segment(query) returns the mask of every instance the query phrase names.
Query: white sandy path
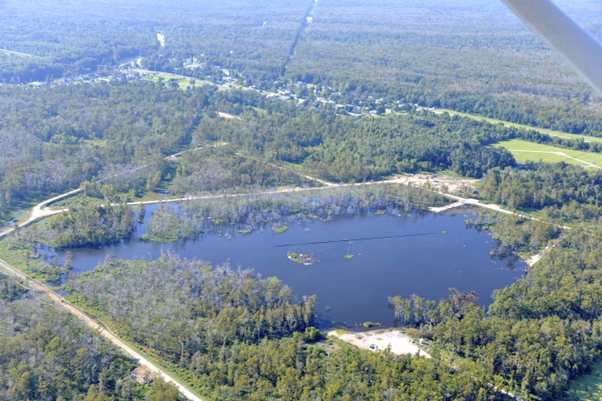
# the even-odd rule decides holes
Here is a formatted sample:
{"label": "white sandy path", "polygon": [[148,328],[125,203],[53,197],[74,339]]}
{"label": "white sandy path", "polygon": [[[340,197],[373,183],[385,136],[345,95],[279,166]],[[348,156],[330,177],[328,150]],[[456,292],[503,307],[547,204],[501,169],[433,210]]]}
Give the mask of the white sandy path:
{"label": "white sandy path", "polygon": [[362,349],[370,350],[375,352],[390,349],[391,353],[398,355],[416,355],[430,358],[430,355],[416,344],[412,338],[397,329],[388,329],[384,330],[380,330],[361,332],[350,332],[335,330],[328,332],[328,336],[331,336]]}
{"label": "white sandy path", "polygon": [[159,366],[149,360],[120,339],[108,329],[84,312],[75,306],[66,301],[59,295],[41,283],[29,277],[19,270],[14,268],[4,261],[0,259],[0,269],[12,276],[20,280],[29,287],[36,291],[44,294],[56,304],[65,309],[91,329],[106,339],[129,356],[135,359],[138,363],[159,376],[165,381],[174,385],[183,396],[192,401],[204,401],[192,392]]}
{"label": "white sandy path", "polygon": [[430,207],[429,210],[434,213],[441,213],[455,208],[464,206],[466,204],[462,201],[458,201],[441,207]]}

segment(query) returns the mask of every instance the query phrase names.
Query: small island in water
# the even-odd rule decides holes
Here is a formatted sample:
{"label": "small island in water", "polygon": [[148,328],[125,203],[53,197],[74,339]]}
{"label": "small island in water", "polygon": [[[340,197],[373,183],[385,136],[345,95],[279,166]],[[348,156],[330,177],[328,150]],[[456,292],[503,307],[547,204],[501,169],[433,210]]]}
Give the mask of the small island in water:
{"label": "small island in water", "polygon": [[296,263],[301,264],[306,266],[310,266],[314,264],[315,262],[315,258],[313,255],[306,253],[302,253],[289,251],[287,255],[288,259]]}

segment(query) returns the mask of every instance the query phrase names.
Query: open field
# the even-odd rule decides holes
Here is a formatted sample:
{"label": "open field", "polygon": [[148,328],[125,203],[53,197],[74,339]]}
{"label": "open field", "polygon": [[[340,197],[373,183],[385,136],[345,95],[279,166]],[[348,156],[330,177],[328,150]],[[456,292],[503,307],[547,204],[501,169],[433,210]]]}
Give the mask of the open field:
{"label": "open field", "polygon": [[520,140],[511,140],[498,143],[497,145],[505,148],[513,154],[517,161],[522,163],[527,162],[538,162],[555,163],[564,162],[588,168],[597,169],[602,168],[602,154],[579,151],[531,142]]}
{"label": "open field", "polygon": [[183,90],[190,88],[202,87],[208,85],[213,85],[210,82],[198,79],[186,77],[182,75],[175,74],[166,72],[152,71],[143,69],[133,69],[133,71],[154,82],[158,82],[163,81],[164,83],[168,83],[172,81],[176,82],[179,88]]}
{"label": "open field", "polygon": [[535,127],[501,120],[468,113],[460,112],[448,109],[428,109],[437,114],[447,113],[452,116],[457,116],[471,119],[476,121],[489,123],[495,125],[501,125],[505,127],[526,130],[533,130],[545,135],[571,140],[578,140],[582,139],[584,142],[597,143],[602,143],[602,138],[595,137],[584,135],[573,134],[549,129]]}

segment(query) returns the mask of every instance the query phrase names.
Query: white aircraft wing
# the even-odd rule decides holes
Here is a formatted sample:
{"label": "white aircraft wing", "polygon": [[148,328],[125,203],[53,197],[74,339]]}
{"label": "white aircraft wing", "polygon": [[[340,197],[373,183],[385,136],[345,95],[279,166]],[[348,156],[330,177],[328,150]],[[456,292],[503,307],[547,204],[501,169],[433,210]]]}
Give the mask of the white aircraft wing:
{"label": "white aircraft wing", "polygon": [[579,26],[549,0],[503,0],[515,14],[528,24],[530,28],[544,37],[554,49],[561,53],[589,84],[602,95],[602,47],[599,42]]}

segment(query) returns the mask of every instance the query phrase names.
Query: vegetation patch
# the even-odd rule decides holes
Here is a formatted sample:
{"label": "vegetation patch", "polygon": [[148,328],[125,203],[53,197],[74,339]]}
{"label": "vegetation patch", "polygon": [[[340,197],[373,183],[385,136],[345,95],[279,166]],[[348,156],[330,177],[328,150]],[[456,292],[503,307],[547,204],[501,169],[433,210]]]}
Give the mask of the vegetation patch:
{"label": "vegetation patch", "polygon": [[568,394],[571,399],[577,401],[596,401],[602,399],[602,364],[599,360],[592,368],[591,372],[580,377],[572,382]]}
{"label": "vegetation patch", "polygon": [[272,231],[277,234],[282,234],[288,231],[289,228],[288,225],[284,224],[280,225],[276,224],[272,226]]}
{"label": "vegetation patch", "polygon": [[316,261],[316,257],[309,253],[296,252],[290,251],[287,254],[287,258],[291,261],[305,266],[309,266],[313,265]]}

